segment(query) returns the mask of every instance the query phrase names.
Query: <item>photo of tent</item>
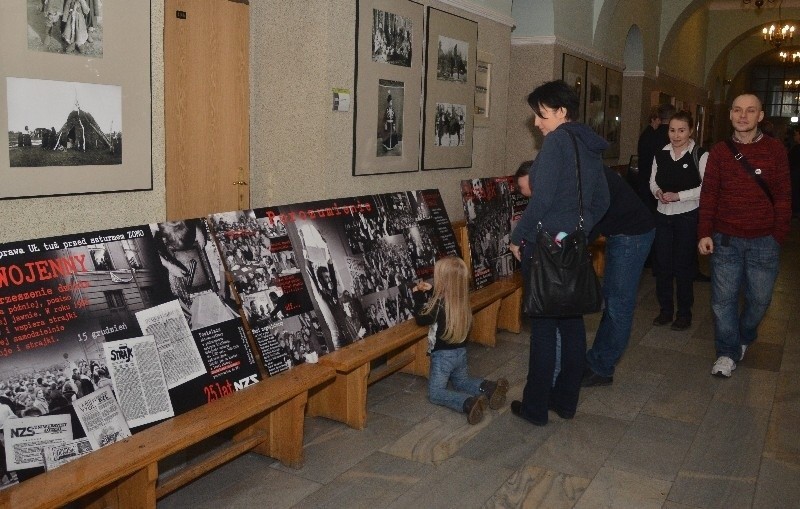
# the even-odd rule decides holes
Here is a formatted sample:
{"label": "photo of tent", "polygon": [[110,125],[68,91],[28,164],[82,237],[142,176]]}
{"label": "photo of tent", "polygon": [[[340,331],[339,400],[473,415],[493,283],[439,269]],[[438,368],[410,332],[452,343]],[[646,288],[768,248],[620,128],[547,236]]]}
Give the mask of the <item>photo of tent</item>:
{"label": "photo of tent", "polygon": [[77,148],[83,151],[97,149],[102,149],[113,150],[112,143],[104,133],[91,114],[79,108],[70,112],[65,123],[58,132],[53,150],[60,147],[69,148]]}

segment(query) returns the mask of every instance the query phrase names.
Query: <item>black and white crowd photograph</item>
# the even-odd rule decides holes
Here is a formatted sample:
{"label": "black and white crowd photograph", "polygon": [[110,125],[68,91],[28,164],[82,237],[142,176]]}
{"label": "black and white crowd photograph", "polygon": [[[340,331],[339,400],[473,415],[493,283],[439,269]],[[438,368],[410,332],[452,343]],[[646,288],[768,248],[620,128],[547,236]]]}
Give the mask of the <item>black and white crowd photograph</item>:
{"label": "black and white crowd photograph", "polygon": [[411,19],[389,12],[373,9],[372,60],[410,68],[412,60],[412,45],[413,25]]}
{"label": "black and white crowd photograph", "polygon": [[8,136],[10,167],[82,166],[87,165],[118,165],[122,163],[122,90],[121,86],[8,77],[6,81],[7,86]]}

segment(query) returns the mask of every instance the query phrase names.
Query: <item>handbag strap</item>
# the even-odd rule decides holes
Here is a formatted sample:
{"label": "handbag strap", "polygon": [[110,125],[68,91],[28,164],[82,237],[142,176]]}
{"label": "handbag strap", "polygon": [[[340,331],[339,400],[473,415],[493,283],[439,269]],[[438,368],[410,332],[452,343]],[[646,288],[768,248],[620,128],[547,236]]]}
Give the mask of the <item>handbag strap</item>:
{"label": "handbag strap", "polygon": [[766,183],[760,175],[760,170],[756,170],[742,154],[737,148],[732,140],[729,138],[725,140],[727,145],[737,161],[742,165],[752,179],[759,185],[770,201],[774,207],[774,199]]}
{"label": "handbag strap", "polygon": [[567,130],[567,132],[571,138],[575,153],[576,163],[576,169],[578,193],[579,209],[579,223],[578,228],[583,229],[584,220],[583,217],[583,205],[582,192],[581,171],[580,157],[577,143],[575,135],[571,131]]}

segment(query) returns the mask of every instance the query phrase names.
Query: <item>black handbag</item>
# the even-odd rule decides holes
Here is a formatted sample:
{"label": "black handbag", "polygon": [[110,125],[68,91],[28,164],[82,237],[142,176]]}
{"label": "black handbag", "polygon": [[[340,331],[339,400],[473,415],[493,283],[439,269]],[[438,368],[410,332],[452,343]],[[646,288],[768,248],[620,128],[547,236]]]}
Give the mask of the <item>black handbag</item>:
{"label": "black handbag", "polygon": [[569,133],[575,148],[578,186],[579,212],[579,222],[575,231],[562,238],[559,242],[539,224],[535,243],[532,250],[528,277],[524,279],[525,295],[523,311],[528,315],[534,317],[568,317],[594,313],[600,311],[602,304],[601,286],[593,267],[587,243],[587,237],[583,227],[583,212],[582,189],[580,173],[580,160],[576,141],[573,134]]}

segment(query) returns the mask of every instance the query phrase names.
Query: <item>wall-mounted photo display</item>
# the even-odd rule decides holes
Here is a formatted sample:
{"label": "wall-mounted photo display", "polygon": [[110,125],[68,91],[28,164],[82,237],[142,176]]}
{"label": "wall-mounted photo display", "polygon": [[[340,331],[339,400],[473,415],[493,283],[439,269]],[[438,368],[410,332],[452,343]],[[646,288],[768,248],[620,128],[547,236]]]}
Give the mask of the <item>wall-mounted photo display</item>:
{"label": "wall-mounted photo display", "polygon": [[8,135],[8,150],[0,150],[0,199],[148,190],[153,188],[152,165],[151,73],[149,44],[130,45],[127,41],[142,39],[142,34],[150,34],[150,2],[102,2],[98,0],[20,0],[0,3],[0,126]]}
{"label": "wall-mounted photo display", "polygon": [[415,97],[422,92],[422,51],[424,39],[424,6],[410,0],[357,0],[356,38],[357,42],[354,108],[353,161],[353,176],[419,171],[421,110],[419,101],[405,101],[405,97]]}
{"label": "wall-mounted photo display", "polygon": [[621,72],[611,69],[607,69],[606,103],[605,122],[605,135],[606,139],[609,143],[609,147],[604,154],[604,158],[618,158],[620,153],[620,142],[622,90],[623,77]]}
{"label": "wall-mounted photo display", "polygon": [[478,24],[470,20],[429,7],[428,11],[425,100],[424,113],[423,170],[458,168],[472,167],[472,144],[474,121],[475,87],[475,77],[477,57]]}
{"label": "wall-mounted photo display", "polygon": [[589,62],[587,66],[586,109],[586,124],[594,130],[600,137],[605,137],[605,121],[604,116],[605,112],[606,68],[593,62]]}
{"label": "wall-mounted photo display", "polygon": [[564,53],[562,57],[562,79],[574,89],[579,98],[579,103],[580,107],[579,116],[577,120],[585,123],[586,115],[585,99],[586,95],[586,61],[575,56]]}
{"label": "wall-mounted photo display", "polygon": [[105,9],[102,0],[25,0],[27,11],[27,42],[29,50],[53,53],[70,54],[95,58],[102,58],[104,37],[103,22]]}

